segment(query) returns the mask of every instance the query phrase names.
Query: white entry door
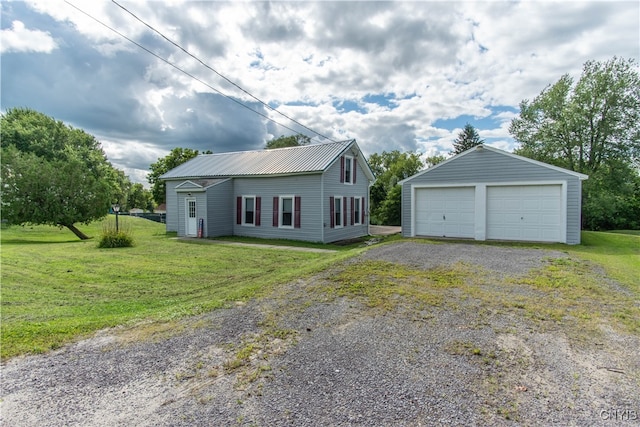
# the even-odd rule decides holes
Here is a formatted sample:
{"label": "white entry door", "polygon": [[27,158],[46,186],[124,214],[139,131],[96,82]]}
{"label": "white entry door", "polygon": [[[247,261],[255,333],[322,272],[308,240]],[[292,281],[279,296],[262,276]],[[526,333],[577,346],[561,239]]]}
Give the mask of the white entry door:
{"label": "white entry door", "polygon": [[487,187],[487,238],[492,239],[555,242],[563,242],[562,229],[562,185],[526,185],[524,186],[503,186]]}
{"label": "white entry door", "polygon": [[196,199],[186,199],[186,225],[185,234],[188,236],[197,236],[197,218]]}
{"label": "white entry door", "polygon": [[451,188],[425,188],[417,189],[415,193],[415,223],[416,235],[444,237],[473,238],[475,234],[475,187],[453,187]]}

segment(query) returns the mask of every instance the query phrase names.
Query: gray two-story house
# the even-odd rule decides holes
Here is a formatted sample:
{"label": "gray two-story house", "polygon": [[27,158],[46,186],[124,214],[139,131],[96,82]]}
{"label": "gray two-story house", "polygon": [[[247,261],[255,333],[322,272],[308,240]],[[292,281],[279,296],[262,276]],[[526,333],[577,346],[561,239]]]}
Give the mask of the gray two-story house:
{"label": "gray two-story house", "polygon": [[205,237],[230,236],[243,236],[263,238],[276,238],[326,243],[368,235],[369,213],[369,188],[375,177],[355,140],[276,149],[199,155],[159,177],[166,182],[166,231],[175,231],[180,236]]}

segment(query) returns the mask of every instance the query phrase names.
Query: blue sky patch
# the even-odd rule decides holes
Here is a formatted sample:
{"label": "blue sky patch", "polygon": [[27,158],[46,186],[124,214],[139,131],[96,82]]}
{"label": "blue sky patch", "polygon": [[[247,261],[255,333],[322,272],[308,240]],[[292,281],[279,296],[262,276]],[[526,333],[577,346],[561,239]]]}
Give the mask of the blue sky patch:
{"label": "blue sky patch", "polygon": [[498,116],[502,113],[510,113],[517,114],[518,110],[514,108],[506,106],[497,106],[495,107],[489,107],[492,112],[492,114],[486,117],[478,118],[471,115],[461,115],[457,117],[449,119],[439,119],[432,123],[435,128],[442,128],[450,130],[458,128],[462,129],[468,122],[477,129],[493,129],[499,127],[505,119]]}
{"label": "blue sky patch", "polygon": [[334,101],[332,104],[337,111],[341,113],[347,113],[353,111],[363,114],[367,113],[367,110],[360,105],[359,103],[352,100],[342,100],[340,101]]}

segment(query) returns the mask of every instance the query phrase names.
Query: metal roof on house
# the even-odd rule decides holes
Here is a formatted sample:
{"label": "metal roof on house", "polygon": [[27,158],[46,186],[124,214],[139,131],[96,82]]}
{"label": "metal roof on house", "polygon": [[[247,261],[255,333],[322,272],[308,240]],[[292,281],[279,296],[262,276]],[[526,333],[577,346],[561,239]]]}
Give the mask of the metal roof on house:
{"label": "metal roof on house", "polygon": [[322,172],[332,164],[342,153],[355,144],[355,139],[341,142],[325,143],[286,148],[199,155],[192,159],[160,176],[161,180],[177,179],[252,176],[295,174]]}

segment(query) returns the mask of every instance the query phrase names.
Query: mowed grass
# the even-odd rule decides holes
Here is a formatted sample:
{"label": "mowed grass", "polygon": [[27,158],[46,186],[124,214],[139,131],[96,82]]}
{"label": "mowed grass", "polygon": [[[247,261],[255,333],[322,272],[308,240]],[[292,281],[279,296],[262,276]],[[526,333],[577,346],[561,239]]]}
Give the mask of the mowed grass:
{"label": "mowed grass", "polygon": [[[22,354],[45,352],[106,327],[131,324],[145,320],[171,326],[167,322],[258,296],[271,290],[273,286],[313,274],[361,251],[352,247],[331,254],[213,244],[203,240],[186,241],[169,238],[163,225],[139,218],[120,218],[133,231],[135,247],[100,250],[97,246],[103,223],[99,222],[80,228],[95,239],[80,242],[69,230],[40,226],[3,228],[1,236],[1,355],[3,359]],[[583,245],[573,246],[512,243],[514,247],[540,247],[568,252],[572,260],[550,262],[547,266],[526,276],[496,281],[474,266],[458,263],[448,268],[437,268],[426,272],[394,264],[379,262],[354,263],[333,276],[331,289],[323,289],[335,295],[364,297],[370,306],[391,309],[397,305],[399,296],[424,304],[467,310],[449,297],[462,294],[468,300],[477,302],[482,310],[516,311],[539,322],[571,322],[578,329],[593,330],[602,320],[617,323],[626,331],[640,334],[640,236],[629,233],[583,232]],[[625,288],[622,293],[611,287],[592,271],[594,263]],[[524,287],[535,291],[523,294],[517,290]]]}
{"label": "mowed grass", "polygon": [[3,359],[26,353],[42,353],[103,328],[144,320],[165,321],[214,309],[234,301],[245,300],[266,291],[275,284],[287,282],[317,271],[346,256],[347,252],[319,253],[211,244],[203,241],[192,243],[171,238],[165,234],[165,225],[138,218],[120,217],[120,221],[132,229],[135,246],[131,248],[99,249],[97,245],[103,223],[97,222],[80,228],[93,238],[88,241],[80,241],[68,230],[45,226],[10,227],[2,230],[1,239],[1,355]]}
{"label": "mowed grass", "polygon": [[607,232],[582,232],[582,244],[574,247],[570,247],[571,252],[584,259],[592,261],[603,266],[609,276],[627,286],[638,296],[640,295],[640,231],[631,231]]}

